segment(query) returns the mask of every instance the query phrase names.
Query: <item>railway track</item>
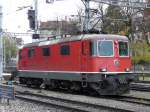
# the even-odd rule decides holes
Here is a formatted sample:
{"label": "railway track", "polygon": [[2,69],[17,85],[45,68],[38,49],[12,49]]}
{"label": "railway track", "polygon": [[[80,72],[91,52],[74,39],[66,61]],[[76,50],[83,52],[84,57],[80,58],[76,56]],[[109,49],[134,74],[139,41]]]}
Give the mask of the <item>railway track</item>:
{"label": "railway track", "polygon": [[[130,103],[143,105],[146,106],[150,106],[150,99],[142,98],[135,97],[129,96],[119,96],[117,97],[111,97],[111,99],[119,101],[126,102]],[[109,99],[110,99],[110,98],[109,97]]]}
{"label": "railway track", "polygon": [[[53,101],[49,103],[49,101],[48,102],[46,101],[47,104],[46,105],[52,106],[52,107],[56,107],[61,109],[66,109],[66,110],[77,111],[77,112],[81,111],[81,112],[92,112],[106,111],[108,112],[111,111],[116,112],[132,112],[139,111],[138,108],[139,107],[139,109],[142,107],[143,109],[142,111],[139,112],[149,112],[149,111],[145,111],[145,108],[149,108],[150,107],[150,99],[140,97],[140,98],[139,97],[135,95],[135,96],[118,96],[118,97],[106,97],[106,96],[96,96],[96,97],[92,97],[88,95],[88,96],[81,96],[81,99],[85,97],[88,99],[88,96],[89,96],[89,99],[97,99],[97,100],[93,100],[89,102],[89,100],[80,100],[80,95],[79,98],[75,98],[74,95],[72,95],[73,96],[73,101],[71,100],[71,102],[70,102],[70,96],[71,94],[69,94],[68,95],[64,92],[56,92],[56,93],[52,91],[52,94],[50,90],[50,94],[49,91],[46,91],[44,90],[42,91],[42,93],[39,93],[39,89],[34,89],[34,88],[21,87],[21,88],[16,86],[17,94],[16,96],[22,97],[22,96],[25,97],[25,99],[23,98],[24,100],[27,100],[30,101],[30,98],[28,98],[28,96],[41,97],[41,99],[47,99]],[[104,106],[103,103],[99,103],[97,102],[98,99],[101,102],[101,99],[105,101]],[[118,102],[118,104],[117,105],[116,104],[110,105],[109,102],[113,101],[112,102]],[[39,101],[39,102],[36,103],[40,103],[40,100],[37,100],[37,99],[32,99],[35,100],[35,103],[36,101]],[[130,109],[128,108],[128,106],[126,106],[124,107],[123,105],[130,105]],[[122,106],[116,106],[121,103]],[[63,97],[60,97],[61,94],[63,95]],[[41,102],[43,105],[44,103],[42,103],[42,102],[45,102],[45,101],[43,101]],[[96,104],[93,103],[93,101],[94,101]],[[55,101],[58,101],[58,103],[56,102]],[[26,99],[26,96],[28,99]],[[69,98],[69,101],[68,101],[68,98]],[[107,105],[107,102],[108,102],[108,105]],[[68,108],[68,105],[69,105],[69,108]],[[59,97],[58,99],[57,97]],[[66,102],[68,102],[67,104]],[[87,104],[86,102],[88,102]],[[69,97],[66,96],[69,96]],[[78,97],[78,95],[77,96]],[[71,104],[71,106],[70,105]]]}
{"label": "railway track", "polygon": [[63,109],[68,110],[69,110],[77,112],[90,112],[82,109],[80,109],[73,107],[66,106],[52,103],[44,101],[42,101],[38,99],[26,97],[20,96],[17,95],[16,98],[23,100],[30,101],[31,102],[38,103],[44,105],[50,106]]}
{"label": "railway track", "polygon": [[141,91],[150,92],[150,83],[133,83],[132,85],[131,83],[131,88],[132,90]]}
{"label": "railway track", "polygon": [[146,81],[140,80],[142,81],[135,81],[135,83],[141,83],[150,84],[150,81]]}
{"label": "railway track", "polygon": [[64,110],[69,110],[77,112],[95,112],[104,111],[111,112],[109,111],[114,112],[133,112],[133,111],[126,109],[124,109],[113,107],[101,105],[89,103],[77,101],[69,99],[59,98],[50,96],[46,96],[38,94],[35,94],[27,92],[17,92],[16,98],[19,98],[20,99],[29,101],[37,103],[41,103],[47,105],[48,105],[59,108],[66,109]]}

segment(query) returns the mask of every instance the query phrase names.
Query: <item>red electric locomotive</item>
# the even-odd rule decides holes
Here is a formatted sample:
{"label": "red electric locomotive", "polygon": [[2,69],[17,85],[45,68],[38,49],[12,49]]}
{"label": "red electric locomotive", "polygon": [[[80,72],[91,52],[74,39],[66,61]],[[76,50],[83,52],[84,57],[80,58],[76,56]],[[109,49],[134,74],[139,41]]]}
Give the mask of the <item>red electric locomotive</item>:
{"label": "red electric locomotive", "polygon": [[130,71],[131,69],[131,60],[129,52],[129,45],[128,38],[124,36],[103,34],[87,34],[83,35],[68,37],[37,42],[31,43],[24,45],[22,49],[19,50],[18,73],[19,80],[21,84],[26,84],[29,86],[34,85],[39,86],[43,83],[46,87],[53,88],[66,88],[72,90],[81,90],[86,88],[95,90],[101,95],[116,95],[125,93],[129,92],[129,84],[134,78]]}

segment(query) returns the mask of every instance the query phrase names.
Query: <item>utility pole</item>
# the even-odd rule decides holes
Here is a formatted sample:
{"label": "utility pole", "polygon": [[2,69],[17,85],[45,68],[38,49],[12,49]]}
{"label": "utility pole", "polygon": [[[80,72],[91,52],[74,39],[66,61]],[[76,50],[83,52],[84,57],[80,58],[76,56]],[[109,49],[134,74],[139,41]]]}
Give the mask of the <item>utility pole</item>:
{"label": "utility pole", "polygon": [[35,34],[39,33],[38,32],[38,0],[36,0],[34,1],[35,5],[34,3],[35,7],[34,5],[35,11]]}
{"label": "utility pole", "polygon": [[89,4],[90,0],[85,0],[85,4],[84,2],[85,6],[85,18],[84,29],[83,29],[87,34],[89,30],[89,22],[90,16],[89,18],[90,12],[90,4],[89,6],[90,2]]}
{"label": "utility pole", "polygon": [[3,45],[2,32],[2,6],[0,6],[0,79],[2,79],[3,67]]}
{"label": "utility pole", "polygon": [[[32,34],[32,39],[40,39],[38,27],[38,0],[34,0],[34,10],[30,9],[32,10],[28,10],[28,14],[29,24],[31,29],[34,30],[34,34]],[[31,40],[34,41],[36,40]]]}

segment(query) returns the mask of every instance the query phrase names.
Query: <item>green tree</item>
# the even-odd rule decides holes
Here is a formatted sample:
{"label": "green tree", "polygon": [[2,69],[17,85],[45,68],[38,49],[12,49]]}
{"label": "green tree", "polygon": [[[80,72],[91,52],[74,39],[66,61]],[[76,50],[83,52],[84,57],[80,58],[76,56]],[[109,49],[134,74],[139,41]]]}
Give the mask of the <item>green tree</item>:
{"label": "green tree", "polygon": [[9,64],[10,59],[12,58],[16,58],[17,52],[17,48],[16,41],[11,38],[10,38],[6,35],[4,35],[3,38],[3,45],[4,57],[6,65],[8,62]]}
{"label": "green tree", "polygon": [[103,31],[107,31],[106,32],[115,34],[121,32],[121,31],[125,31],[126,27],[126,23],[124,22],[124,18],[125,18],[123,14],[122,13],[122,9],[118,6],[108,6],[107,10],[106,8],[105,20],[103,24]]}

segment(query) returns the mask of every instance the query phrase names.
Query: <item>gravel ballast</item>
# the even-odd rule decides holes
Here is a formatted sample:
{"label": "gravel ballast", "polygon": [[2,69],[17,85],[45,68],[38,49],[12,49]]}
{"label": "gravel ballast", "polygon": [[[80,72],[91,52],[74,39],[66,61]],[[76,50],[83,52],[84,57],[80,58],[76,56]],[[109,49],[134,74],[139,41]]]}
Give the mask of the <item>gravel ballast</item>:
{"label": "gravel ballast", "polygon": [[[150,107],[148,106],[139,105],[125,102],[112,100],[110,99],[105,99],[93,97],[88,96],[78,95],[67,94],[56,92],[51,91],[47,91],[43,90],[42,93],[44,95],[56,97],[68,99],[75,100],[79,101],[84,102],[95,104],[107,106],[119,108],[124,109],[128,109],[132,111],[139,112],[148,112],[150,111]],[[22,87],[18,87],[17,85],[16,89],[22,91],[33,91],[31,92],[36,93],[40,90],[34,90],[30,88],[31,89],[24,87],[26,88]]]}
{"label": "gravel ballast", "polygon": [[16,99],[14,100],[10,100],[10,104],[8,105],[7,106],[7,101],[5,100],[2,101],[2,103],[0,103],[0,112],[64,112],[63,110],[54,108],[49,106],[49,107],[47,106],[35,103],[27,102],[22,100]]}

